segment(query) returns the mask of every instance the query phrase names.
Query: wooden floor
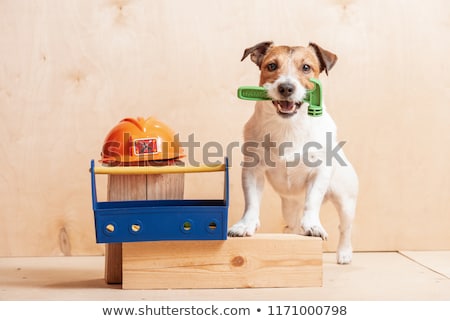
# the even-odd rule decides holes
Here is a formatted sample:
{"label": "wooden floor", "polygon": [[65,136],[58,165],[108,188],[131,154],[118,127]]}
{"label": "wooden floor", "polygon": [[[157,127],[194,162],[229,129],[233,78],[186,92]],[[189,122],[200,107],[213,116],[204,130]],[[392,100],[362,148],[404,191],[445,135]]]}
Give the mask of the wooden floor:
{"label": "wooden floor", "polygon": [[450,300],[450,251],[416,252],[355,253],[352,265],[340,266],[334,263],[334,253],[324,253],[324,283],[322,288],[305,288],[235,289],[177,290],[123,290],[118,286],[109,286],[103,281],[104,257],[62,257],[40,258],[0,258],[0,300],[161,300],[165,301],[176,300],[340,300]]}

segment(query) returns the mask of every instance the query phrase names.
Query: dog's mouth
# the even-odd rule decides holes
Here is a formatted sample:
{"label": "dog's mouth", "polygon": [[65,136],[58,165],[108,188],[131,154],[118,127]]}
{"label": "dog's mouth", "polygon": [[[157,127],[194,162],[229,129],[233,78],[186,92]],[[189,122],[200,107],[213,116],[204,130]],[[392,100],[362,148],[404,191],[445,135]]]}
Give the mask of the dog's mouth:
{"label": "dog's mouth", "polygon": [[287,101],[281,100],[279,101],[272,101],[272,102],[277,109],[278,113],[283,116],[290,116],[294,115],[301,106],[302,102]]}

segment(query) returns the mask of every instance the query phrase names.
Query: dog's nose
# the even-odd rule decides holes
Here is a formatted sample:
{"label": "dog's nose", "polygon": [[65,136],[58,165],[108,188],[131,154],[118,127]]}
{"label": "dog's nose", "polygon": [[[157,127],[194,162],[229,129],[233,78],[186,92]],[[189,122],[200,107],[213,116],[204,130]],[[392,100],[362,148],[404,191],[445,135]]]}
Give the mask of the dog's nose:
{"label": "dog's nose", "polygon": [[289,83],[283,83],[279,85],[278,88],[279,93],[284,97],[288,97],[293,94],[295,90],[295,86],[293,84]]}

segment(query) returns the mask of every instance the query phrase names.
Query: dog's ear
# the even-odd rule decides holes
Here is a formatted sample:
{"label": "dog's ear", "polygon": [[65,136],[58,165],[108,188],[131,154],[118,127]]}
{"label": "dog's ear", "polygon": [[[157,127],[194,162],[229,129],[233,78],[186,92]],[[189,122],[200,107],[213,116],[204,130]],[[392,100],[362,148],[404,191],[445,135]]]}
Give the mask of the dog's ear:
{"label": "dog's ear", "polygon": [[241,59],[242,62],[249,54],[251,59],[259,68],[261,68],[261,64],[264,57],[268,49],[269,48],[273,45],[273,41],[266,41],[268,42],[263,42],[259,43],[252,47],[245,49],[243,56]]}
{"label": "dog's ear", "polygon": [[320,72],[325,71],[328,76],[328,71],[334,66],[337,60],[337,56],[333,53],[322,48],[316,44],[314,43],[309,43],[309,47],[311,47],[314,51],[319,60],[320,64]]}

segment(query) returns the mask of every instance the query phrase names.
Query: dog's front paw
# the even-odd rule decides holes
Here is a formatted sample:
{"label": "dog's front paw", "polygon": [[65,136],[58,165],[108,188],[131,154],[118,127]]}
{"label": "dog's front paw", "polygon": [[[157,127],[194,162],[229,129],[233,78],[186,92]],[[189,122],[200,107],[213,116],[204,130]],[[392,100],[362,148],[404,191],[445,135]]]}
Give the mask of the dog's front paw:
{"label": "dog's front paw", "polygon": [[352,246],[349,244],[340,244],[338,247],[336,254],[336,259],[338,264],[347,264],[351,263],[352,259]]}
{"label": "dog's front paw", "polygon": [[340,264],[347,264],[351,263],[352,259],[352,250],[351,248],[349,249],[339,249],[336,254],[337,263]]}
{"label": "dog's front paw", "polygon": [[259,227],[260,224],[258,220],[253,221],[249,222],[242,220],[241,220],[230,228],[228,232],[228,236],[233,237],[241,237],[250,236],[254,235],[254,234]]}
{"label": "dog's front paw", "polygon": [[301,224],[303,231],[302,235],[320,237],[324,240],[328,239],[328,235],[327,233],[320,223],[321,222],[315,222],[310,220],[304,219],[303,219]]}

